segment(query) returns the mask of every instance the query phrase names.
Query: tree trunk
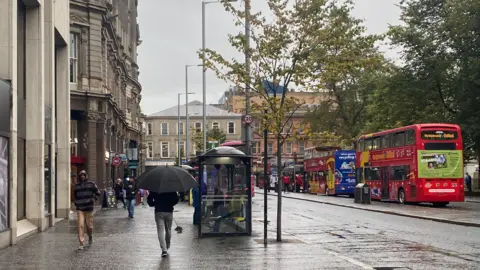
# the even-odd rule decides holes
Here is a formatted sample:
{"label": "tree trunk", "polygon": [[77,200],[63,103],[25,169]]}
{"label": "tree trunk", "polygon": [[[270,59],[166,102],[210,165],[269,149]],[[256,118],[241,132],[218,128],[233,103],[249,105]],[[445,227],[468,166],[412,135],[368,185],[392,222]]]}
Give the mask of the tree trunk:
{"label": "tree trunk", "polygon": [[282,154],[282,149],[281,138],[277,138],[277,171],[278,181],[277,212],[277,239],[276,237],[277,242],[281,242],[282,240],[282,229],[281,231],[282,225],[282,198],[283,180],[281,176]]}

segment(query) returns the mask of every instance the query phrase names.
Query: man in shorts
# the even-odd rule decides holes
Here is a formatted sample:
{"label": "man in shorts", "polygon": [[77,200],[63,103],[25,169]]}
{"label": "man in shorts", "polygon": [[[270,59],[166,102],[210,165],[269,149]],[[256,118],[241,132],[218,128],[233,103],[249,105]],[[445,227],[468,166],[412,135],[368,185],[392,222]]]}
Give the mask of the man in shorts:
{"label": "man in shorts", "polygon": [[75,184],[73,192],[74,199],[74,203],[76,208],[77,214],[78,238],[80,243],[79,250],[83,250],[85,242],[85,233],[84,229],[86,223],[89,245],[92,245],[93,241],[93,213],[95,201],[100,194],[99,190],[94,182],[88,180],[88,176],[85,170],[82,170],[79,174],[79,181]]}

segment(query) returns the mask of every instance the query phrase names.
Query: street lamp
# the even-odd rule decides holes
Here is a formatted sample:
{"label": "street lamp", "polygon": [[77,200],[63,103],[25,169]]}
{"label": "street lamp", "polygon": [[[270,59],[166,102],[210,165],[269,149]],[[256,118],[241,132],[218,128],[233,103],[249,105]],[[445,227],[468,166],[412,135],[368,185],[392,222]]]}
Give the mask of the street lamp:
{"label": "street lamp", "polygon": [[185,92],[187,93],[178,93],[178,120],[177,127],[178,139],[177,146],[178,162],[178,166],[181,166],[181,156],[180,139],[181,141],[180,126],[181,123],[180,118],[180,96],[184,94],[187,96],[190,94],[195,94],[193,93]]}
{"label": "street lamp", "polygon": [[206,67],[205,58],[206,40],[205,13],[205,8],[207,4],[216,3],[233,2],[237,2],[237,0],[228,0],[220,1],[216,0],[218,1],[202,1],[202,50],[203,72],[202,78],[203,92],[203,151],[205,154],[206,150],[206,96],[206,70],[205,65]]}
{"label": "street lamp", "polygon": [[186,130],[185,135],[186,133],[185,148],[186,148],[185,155],[187,160],[188,160],[190,152],[189,154],[190,147],[189,149],[189,123],[188,104],[188,68],[191,67],[200,67],[204,66],[201,64],[197,64],[199,65],[185,65],[185,82],[186,104]]}

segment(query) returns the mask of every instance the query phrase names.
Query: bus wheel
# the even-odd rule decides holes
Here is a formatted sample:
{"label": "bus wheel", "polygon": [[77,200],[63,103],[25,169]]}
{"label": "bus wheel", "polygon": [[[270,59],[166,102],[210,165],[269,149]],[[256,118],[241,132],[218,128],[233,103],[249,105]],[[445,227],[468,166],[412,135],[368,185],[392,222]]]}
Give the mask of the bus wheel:
{"label": "bus wheel", "polygon": [[399,188],[398,195],[398,202],[401,204],[405,204],[406,202],[405,197],[405,193],[403,188],[401,188],[400,190]]}
{"label": "bus wheel", "polygon": [[450,203],[448,202],[434,202],[433,205],[435,207],[444,207],[448,205]]}

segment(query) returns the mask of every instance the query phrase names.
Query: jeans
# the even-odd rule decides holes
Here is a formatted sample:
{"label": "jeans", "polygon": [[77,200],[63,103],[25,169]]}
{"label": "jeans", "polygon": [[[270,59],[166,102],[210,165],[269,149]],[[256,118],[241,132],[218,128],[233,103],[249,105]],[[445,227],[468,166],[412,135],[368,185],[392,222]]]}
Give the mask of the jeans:
{"label": "jeans", "polygon": [[157,227],[157,231],[158,237],[160,244],[161,249],[166,252],[170,247],[171,235],[171,230],[173,219],[173,213],[169,212],[156,212],[155,215],[155,219]]}
{"label": "jeans", "polygon": [[77,219],[78,233],[78,237],[80,244],[80,245],[84,245],[85,239],[85,224],[86,222],[87,232],[88,236],[91,237],[93,232],[93,212],[91,211],[77,211]]}
{"label": "jeans", "polygon": [[134,212],[136,201],[135,199],[127,199],[127,205],[128,213],[129,217],[133,217],[134,216]]}

